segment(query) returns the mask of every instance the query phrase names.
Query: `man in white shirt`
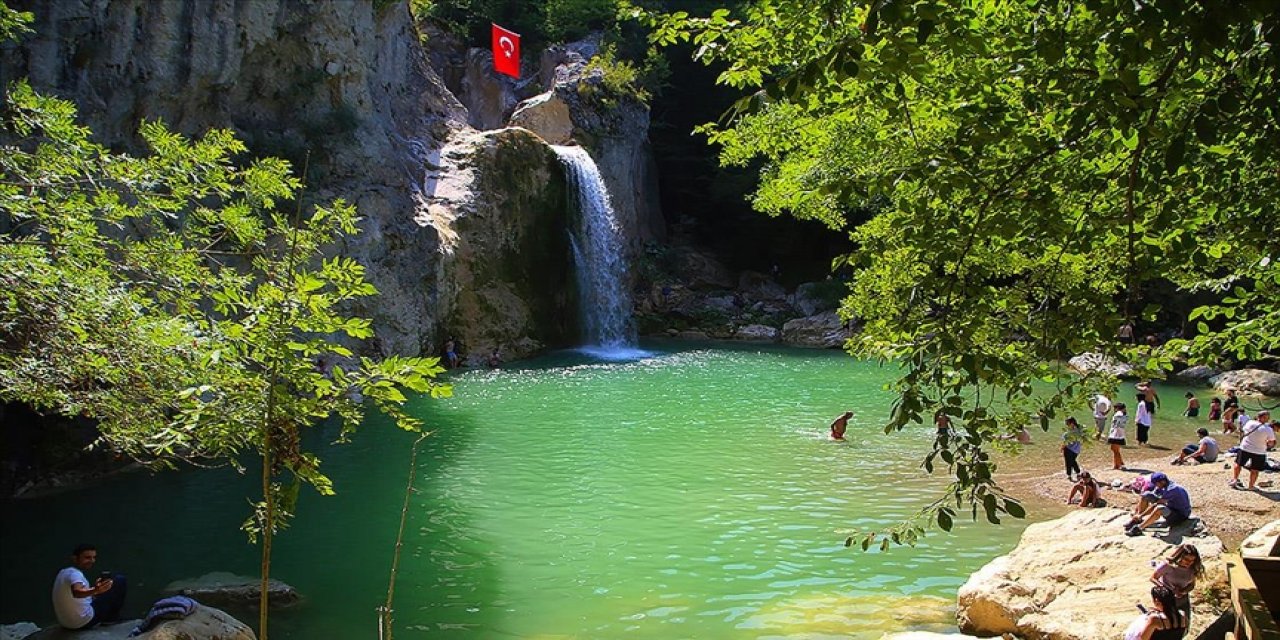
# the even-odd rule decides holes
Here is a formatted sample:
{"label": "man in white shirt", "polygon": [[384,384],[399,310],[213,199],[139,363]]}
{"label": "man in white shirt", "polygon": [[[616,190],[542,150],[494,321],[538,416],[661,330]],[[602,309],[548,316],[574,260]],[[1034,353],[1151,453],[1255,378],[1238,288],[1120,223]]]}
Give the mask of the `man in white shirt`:
{"label": "man in white shirt", "polygon": [[1184,464],[1187,459],[1191,459],[1198,463],[1208,463],[1215,462],[1220,451],[1217,441],[1210,437],[1207,428],[1198,428],[1197,433],[1200,437],[1198,444],[1189,444],[1185,446],[1177,459],[1173,460],[1171,464]]}
{"label": "man in white shirt", "polygon": [[85,572],[91,572],[97,557],[97,548],[89,544],[82,544],[73,549],[71,566],[65,568],[58,573],[53,586],[52,597],[55,613],[60,626],[69,629],[84,629],[103,623],[118,621],[126,590],[124,576],[104,574],[96,578],[91,587]]}
{"label": "man in white shirt", "polygon": [[1241,444],[1237,454],[1233,472],[1233,479],[1229,484],[1234,488],[1243,489],[1239,477],[1242,466],[1247,466],[1250,471],[1248,490],[1254,490],[1259,471],[1267,465],[1266,453],[1269,448],[1274,446],[1276,442],[1275,432],[1270,424],[1270,412],[1262,409],[1257,415],[1255,419],[1248,422],[1241,430]]}

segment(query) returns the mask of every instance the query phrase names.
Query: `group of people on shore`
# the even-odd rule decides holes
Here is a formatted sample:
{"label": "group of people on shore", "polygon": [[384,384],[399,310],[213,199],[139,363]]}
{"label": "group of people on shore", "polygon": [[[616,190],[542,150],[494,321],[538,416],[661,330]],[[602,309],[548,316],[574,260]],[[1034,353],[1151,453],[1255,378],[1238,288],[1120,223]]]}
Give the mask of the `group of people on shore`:
{"label": "group of people on shore", "polygon": [[[1268,468],[1267,451],[1275,446],[1276,438],[1270,412],[1264,408],[1251,417],[1241,408],[1235,390],[1228,390],[1226,402],[1212,398],[1208,420],[1213,421],[1223,420],[1223,435],[1233,434],[1239,438],[1238,446],[1233,448],[1235,452],[1234,465],[1230,485],[1235,488],[1254,490],[1259,471]],[[1095,425],[1094,440],[1101,440],[1104,433],[1112,455],[1112,469],[1125,470],[1122,448],[1127,445],[1128,406],[1122,402],[1113,403],[1106,396],[1099,394],[1092,399],[1092,409]],[[1148,446],[1155,414],[1159,406],[1159,396],[1150,380],[1137,384],[1134,418],[1138,446]],[[1208,428],[1197,428],[1198,441],[1185,445],[1171,464],[1206,463],[1216,462],[1222,450],[1216,438],[1211,437]],[[1081,473],[1077,458],[1081,451],[1084,435],[1075,417],[1068,417],[1062,447],[1067,476],[1074,481]],[[1184,416],[1194,418],[1199,416],[1200,403],[1193,393],[1188,392]],[[1247,487],[1240,481],[1241,469],[1249,469],[1249,479]]]}

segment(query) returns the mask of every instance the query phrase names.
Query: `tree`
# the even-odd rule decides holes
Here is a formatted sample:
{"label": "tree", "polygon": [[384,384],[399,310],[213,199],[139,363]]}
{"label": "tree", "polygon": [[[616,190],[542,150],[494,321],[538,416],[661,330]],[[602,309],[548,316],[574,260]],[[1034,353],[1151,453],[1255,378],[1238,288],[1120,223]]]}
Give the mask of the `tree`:
{"label": "tree", "polygon": [[334,493],[317,456],[301,447],[301,432],[307,427],[335,415],[341,419],[343,440],[360,424],[369,405],[391,416],[402,429],[420,431],[421,422],[403,411],[407,391],[444,396],[450,389],[433,381],[442,370],[434,358],[359,359],[347,345],[372,335],[370,321],[340,311],[348,302],[376,294],[355,260],[324,255],[338,238],[358,233],[356,210],[340,201],[304,213],[299,200],[292,216],[279,208],[299,196],[300,185],[287,161],[269,158],[238,162],[246,147],[227,130],[213,130],[195,142],[173,133],[157,122],[144,122],[139,131],[150,153],[142,158],[112,152],[93,142],[69,103],[39,95],[24,82],[10,86],[5,111],[0,116],[0,176],[0,400],[24,402],[42,411],[96,419],[104,446],[156,467],[211,460],[240,467],[243,455],[260,455],[264,495],[243,527],[263,544],[260,638],[267,638],[267,591],[273,535],[287,525],[299,488],[306,483],[322,494]]}
{"label": "tree", "polygon": [[[1280,272],[1276,265],[1280,164],[1280,16],[1269,1],[1034,0],[1030,2],[912,0],[760,1],[738,14],[719,9],[706,18],[633,12],[649,22],[656,43],[693,42],[701,59],[729,65],[719,80],[750,93],[719,123],[704,126],[728,165],[764,160],[755,208],[847,228],[858,249],[835,260],[855,273],[842,312],[863,322],[863,330],[847,345],[852,354],[904,363],[886,433],[942,412],[963,422],[961,437],[940,440],[922,464],[929,472],[939,460],[956,475],[947,494],[921,516],[947,530],[957,508],[982,509],[989,520],[1022,511],[995,483],[990,443],[1032,421],[1043,427],[1101,380],[1076,377],[1056,363],[1088,349],[1121,355],[1152,374],[1169,369],[1174,357],[1201,361],[1274,359],[1280,351]],[[1123,322],[1152,322],[1164,301],[1143,296],[1144,288],[1168,282],[1185,294],[1206,293],[1214,300],[1183,315],[1186,336],[1157,349],[1123,348],[1114,338]],[[913,541],[923,528],[911,523],[885,533],[880,543]],[[864,207],[879,209],[871,220],[848,227],[845,212]],[[1032,391],[1035,379],[1055,385],[1048,395]]]}

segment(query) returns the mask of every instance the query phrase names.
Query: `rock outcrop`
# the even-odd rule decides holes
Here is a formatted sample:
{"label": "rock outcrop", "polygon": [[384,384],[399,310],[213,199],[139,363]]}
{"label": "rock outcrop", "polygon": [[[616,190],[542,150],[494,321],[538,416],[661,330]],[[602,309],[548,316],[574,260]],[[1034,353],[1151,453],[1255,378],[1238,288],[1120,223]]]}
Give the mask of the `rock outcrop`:
{"label": "rock outcrop", "polygon": [[1273,520],[1250,535],[1240,544],[1240,555],[1246,557],[1269,557],[1278,537],[1280,537],[1280,520]]}
{"label": "rock outcrop", "polygon": [[[228,614],[216,608],[199,605],[193,613],[185,618],[161,622],[150,630],[135,637],[139,640],[255,640],[256,636],[251,628]],[[109,626],[102,626],[84,630],[67,630],[56,626],[47,628],[33,635],[27,636],[27,640],[124,640],[143,620],[129,620]]]}
{"label": "rock outcrop", "polygon": [[374,321],[375,349],[385,353],[415,354],[435,350],[438,312],[427,285],[433,278],[438,246],[435,230],[416,223],[424,204],[424,176],[451,132],[465,126],[466,111],[427,64],[405,4],[320,0],[299,6],[289,0],[242,2],[215,0],[76,2],[33,0],[25,8],[35,13],[34,33],[3,49],[0,82],[28,76],[35,89],[73,100],[98,140],[112,147],[141,151],[137,128],[143,119],[161,119],[177,132],[196,137],[215,127],[230,128],[245,140],[252,154],[282,156],[300,167],[310,158],[305,200],[322,203],[340,197],[358,206],[364,232],[337,249],[365,264],[368,278],[383,295],[365,310]]}
{"label": "rock outcrop", "polygon": [[[978,635],[1012,634],[1025,639],[1082,640],[1119,637],[1135,615],[1134,602],[1149,602],[1151,559],[1167,556],[1175,541],[1190,530],[1189,522],[1179,526],[1168,541],[1152,535],[1129,537],[1121,530],[1130,513],[1117,509],[1079,509],[1057,520],[1034,524],[1026,529],[1018,546],[1009,554],[996,559],[971,576],[958,592],[958,620],[963,632]],[[1207,571],[1198,588],[1225,581],[1222,543],[1215,537],[1187,538],[1200,551]],[[1192,630],[1205,627],[1216,615],[1193,596]]]}
{"label": "rock outcrop", "polygon": [[[258,605],[261,592],[261,582],[259,578],[232,574],[227,572],[212,572],[192,579],[176,581],[165,586],[165,592],[172,595],[181,595],[189,597],[206,604],[231,607],[254,607]],[[301,596],[292,586],[277,579],[270,579],[268,585],[268,601],[271,608],[295,605],[301,600]]]}
{"label": "rock outcrop", "polygon": [[772,342],[776,341],[780,333],[777,328],[765,325],[756,324],[752,324],[736,328],[734,334],[734,338],[739,340],[761,342]]}
{"label": "rock outcrop", "polygon": [[1071,358],[1067,363],[1070,368],[1083,375],[1098,372],[1122,379],[1134,379],[1136,375],[1132,365],[1118,361],[1101,353],[1089,352]]}
{"label": "rock outcrop", "polygon": [[836,311],[829,311],[812,316],[790,320],[782,326],[782,341],[788,345],[817,348],[840,348],[853,334]]}
{"label": "rock outcrop", "polygon": [[429,226],[441,230],[440,259],[432,285],[439,307],[450,311],[441,321],[446,333],[460,341],[463,350],[474,358],[498,348],[506,358],[523,358],[549,345],[562,345],[571,342],[577,334],[576,300],[568,228],[565,177],[556,156],[542,141],[523,129],[505,129],[459,136],[442,153],[439,169],[429,177],[434,187],[425,212]]}
{"label": "rock outcrop", "polygon": [[1262,369],[1250,368],[1225,372],[1213,377],[1209,381],[1217,389],[1224,392],[1228,389],[1234,389],[1241,395],[1255,395],[1271,397],[1280,397],[1280,374]]}
{"label": "rock outcrop", "polygon": [[1184,384],[1200,385],[1206,383],[1221,372],[1206,365],[1195,365],[1187,368],[1173,375],[1174,379]]}

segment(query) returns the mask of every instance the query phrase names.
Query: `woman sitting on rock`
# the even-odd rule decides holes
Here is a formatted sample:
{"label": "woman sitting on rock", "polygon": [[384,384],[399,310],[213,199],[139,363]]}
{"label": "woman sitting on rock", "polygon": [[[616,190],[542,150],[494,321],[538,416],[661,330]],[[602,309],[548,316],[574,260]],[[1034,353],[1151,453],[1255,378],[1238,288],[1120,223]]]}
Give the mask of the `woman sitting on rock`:
{"label": "woman sitting on rock", "polygon": [[1072,487],[1067,498],[1067,503],[1072,504],[1075,500],[1078,493],[1080,499],[1079,506],[1084,508],[1105,506],[1105,502],[1099,497],[1099,486],[1095,480],[1088,471],[1081,471],[1078,480]]}
{"label": "woman sitting on rock", "polygon": [[1184,612],[1189,620],[1191,609],[1189,596],[1196,586],[1197,579],[1204,575],[1204,567],[1198,550],[1193,544],[1180,544],[1166,560],[1157,564],[1150,581],[1155,585],[1166,587],[1174,593],[1176,600],[1176,607],[1179,611]]}
{"label": "woman sitting on rock", "polygon": [[1148,609],[1139,604],[1141,614],[1125,629],[1124,640],[1180,640],[1187,632],[1187,616],[1177,608],[1173,591],[1163,586],[1156,586],[1151,589],[1152,608]]}

